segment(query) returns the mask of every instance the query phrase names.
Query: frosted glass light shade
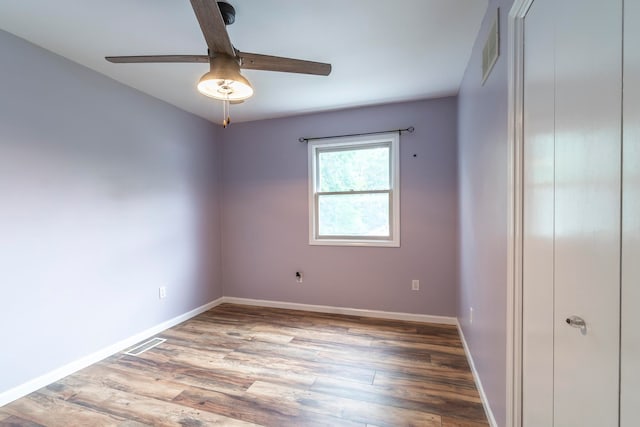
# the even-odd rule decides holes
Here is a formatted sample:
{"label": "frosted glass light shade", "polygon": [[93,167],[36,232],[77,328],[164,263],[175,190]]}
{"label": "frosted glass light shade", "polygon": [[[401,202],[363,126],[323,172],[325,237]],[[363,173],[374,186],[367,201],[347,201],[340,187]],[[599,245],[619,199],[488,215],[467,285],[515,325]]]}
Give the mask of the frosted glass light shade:
{"label": "frosted glass light shade", "polygon": [[203,75],[199,81],[197,88],[199,92],[206,96],[221,100],[237,101],[247,99],[253,95],[253,89],[250,83],[245,77],[240,74],[240,67],[237,61],[232,57],[225,55],[218,55],[210,60],[210,71]]}

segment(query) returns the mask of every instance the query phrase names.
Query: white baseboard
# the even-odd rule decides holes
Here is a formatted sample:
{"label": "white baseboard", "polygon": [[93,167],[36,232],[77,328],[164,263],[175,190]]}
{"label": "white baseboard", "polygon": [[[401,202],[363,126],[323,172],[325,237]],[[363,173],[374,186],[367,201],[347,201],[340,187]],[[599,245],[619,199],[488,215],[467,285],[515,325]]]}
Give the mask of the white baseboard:
{"label": "white baseboard", "polygon": [[419,322],[428,323],[435,323],[451,325],[458,325],[457,318],[453,317],[426,315],[406,313],[381,311],[339,307],[275,301],[251,299],[232,297],[222,297],[222,303],[230,303],[234,304],[256,306],[287,309],[326,313],[378,318]]}
{"label": "white baseboard", "polygon": [[161,332],[169,328],[185,321],[222,303],[223,298],[219,298],[183,314],[168,320],[128,338],[79,359],[16,387],[0,393],[0,407],[40,389],[86,367],[98,362],[114,354],[122,351],[135,344]]}
{"label": "white baseboard", "polygon": [[481,380],[475,367],[474,361],[469,349],[461,327],[459,323],[457,323],[458,330],[460,335],[464,350],[470,366],[474,379],[477,388],[489,423],[491,427],[499,427],[496,421],[485,393],[482,385]]}

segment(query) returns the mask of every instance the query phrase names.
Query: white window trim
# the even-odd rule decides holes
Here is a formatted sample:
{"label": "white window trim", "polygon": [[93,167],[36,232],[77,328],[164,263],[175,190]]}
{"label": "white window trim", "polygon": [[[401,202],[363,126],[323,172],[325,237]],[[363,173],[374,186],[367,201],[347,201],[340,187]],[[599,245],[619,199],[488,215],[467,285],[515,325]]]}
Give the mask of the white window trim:
{"label": "white window trim", "polygon": [[[308,141],[308,167],[309,245],[336,246],[392,247],[400,247],[400,167],[399,136],[397,132],[351,137],[339,137]],[[390,144],[391,180],[390,227],[392,239],[373,239],[365,237],[351,238],[316,238],[317,200],[315,188],[317,174],[316,156],[319,149],[331,147],[382,144]]]}

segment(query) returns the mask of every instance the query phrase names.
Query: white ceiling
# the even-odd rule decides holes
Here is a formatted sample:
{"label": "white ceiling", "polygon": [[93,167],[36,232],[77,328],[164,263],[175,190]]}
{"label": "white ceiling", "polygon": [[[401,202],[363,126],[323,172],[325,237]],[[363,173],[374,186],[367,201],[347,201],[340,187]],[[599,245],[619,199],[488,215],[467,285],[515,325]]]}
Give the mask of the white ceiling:
{"label": "white ceiling", "polygon": [[[247,70],[242,72],[254,85],[255,95],[243,104],[231,107],[234,122],[286,116],[301,113],[451,95],[457,92],[487,5],[486,0],[226,0],[236,8],[236,22],[228,28],[232,43],[241,51],[332,63],[333,71],[329,77]],[[1,0],[0,5],[0,28],[146,93],[214,122],[221,121],[222,109],[220,102],[201,96],[195,88],[198,78],[208,70],[207,64],[110,64],[103,56],[157,54],[206,54],[206,45],[188,0]]]}

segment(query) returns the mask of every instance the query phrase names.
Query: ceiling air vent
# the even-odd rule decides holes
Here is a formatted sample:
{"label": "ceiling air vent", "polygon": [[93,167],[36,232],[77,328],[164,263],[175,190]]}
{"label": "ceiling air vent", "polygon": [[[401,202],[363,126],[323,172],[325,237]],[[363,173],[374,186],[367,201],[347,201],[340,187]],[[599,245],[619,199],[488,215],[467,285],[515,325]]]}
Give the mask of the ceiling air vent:
{"label": "ceiling air vent", "polygon": [[499,55],[499,8],[497,12],[490,29],[483,49],[482,66],[482,84],[484,84],[491,72],[493,67],[496,62]]}
{"label": "ceiling air vent", "polygon": [[132,348],[124,353],[128,355],[137,356],[166,341],[166,339],[158,338],[156,337]]}

